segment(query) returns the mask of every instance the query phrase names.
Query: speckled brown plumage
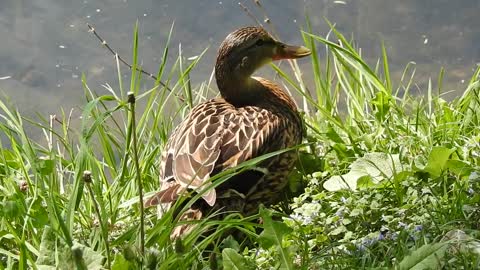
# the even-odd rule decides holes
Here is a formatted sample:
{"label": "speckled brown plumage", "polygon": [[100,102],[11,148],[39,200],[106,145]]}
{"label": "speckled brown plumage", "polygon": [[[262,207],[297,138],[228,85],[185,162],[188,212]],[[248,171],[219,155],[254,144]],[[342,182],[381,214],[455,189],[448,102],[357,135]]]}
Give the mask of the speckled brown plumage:
{"label": "speckled brown plumage", "polygon": [[[288,46],[273,39],[264,29],[257,27],[246,27],[230,33],[220,46],[215,69],[217,84],[222,97],[209,100],[194,107],[187,117],[173,132],[163,152],[161,166],[161,191],[147,201],[146,206],[173,203],[186,189],[201,192],[204,187],[208,186],[210,177],[220,172],[238,165],[247,160],[275,151],[298,145],[302,139],[302,123],[294,102],[290,96],[278,85],[265,79],[250,76],[256,69],[272,60],[303,57],[310,54],[309,50],[303,47]],[[239,212],[246,215],[255,213],[260,203],[270,205],[278,201],[287,183],[287,177],[294,165],[296,153],[289,151],[273,157],[257,165],[258,168],[234,176],[216,188],[203,193],[204,206],[197,209],[202,212],[212,209]],[[202,214],[187,214],[201,219]]]}

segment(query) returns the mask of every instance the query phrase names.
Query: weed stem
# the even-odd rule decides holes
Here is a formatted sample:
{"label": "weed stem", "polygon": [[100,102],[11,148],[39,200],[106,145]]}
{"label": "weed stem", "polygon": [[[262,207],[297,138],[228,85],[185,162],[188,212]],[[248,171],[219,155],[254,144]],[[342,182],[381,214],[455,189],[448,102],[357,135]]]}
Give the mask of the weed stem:
{"label": "weed stem", "polygon": [[128,92],[128,102],[130,106],[130,119],[131,119],[129,128],[130,128],[132,135],[133,155],[133,159],[136,172],[136,178],[138,186],[139,194],[140,219],[140,248],[142,255],[144,254],[145,242],[144,218],[143,194],[143,184],[140,175],[140,169],[138,160],[137,149],[136,125],[135,122],[135,96],[133,92]]}
{"label": "weed stem", "polygon": [[110,251],[108,239],[108,235],[107,224],[103,222],[102,218],[97,201],[95,199],[95,195],[94,193],[91,185],[92,181],[91,172],[89,171],[84,171],[83,174],[83,181],[85,182],[93,203],[95,211],[97,215],[98,219],[100,225],[105,246],[106,250],[107,262],[107,268],[110,269],[111,264]]}

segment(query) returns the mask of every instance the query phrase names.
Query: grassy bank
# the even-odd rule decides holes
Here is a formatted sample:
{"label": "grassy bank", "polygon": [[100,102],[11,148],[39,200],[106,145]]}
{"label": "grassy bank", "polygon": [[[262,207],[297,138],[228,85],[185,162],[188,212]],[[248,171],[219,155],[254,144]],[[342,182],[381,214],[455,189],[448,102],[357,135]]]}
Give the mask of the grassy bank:
{"label": "grassy bank", "polygon": [[[408,66],[399,81],[391,81],[385,49],[376,66],[368,66],[351,43],[333,29],[329,39],[302,32],[306,45],[312,50],[311,65],[300,69],[295,62],[271,66],[279,75],[278,80],[299,100],[308,136],[298,149],[299,161],[291,179],[289,201],[273,209],[262,209],[257,217],[243,217],[233,214],[222,220],[204,219],[187,238],[172,243],[169,236],[178,221],[171,211],[158,220],[155,210],[142,208],[139,201],[158,189],[159,157],[173,127],[196,104],[205,100],[211,89],[205,82],[193,90],[188,77],[202,56],[187,61],[181,54],[174,63],[167,62],[169,43],[165,44],[162,64],[157,73],[157,86],[146,91],[141,87],[144,77],[134,69],[129,84],[122,82],[121,67],[117,60],[119,88],[104,87],[109,94],[101,95],[84,81],[87,102],[84,107],[78,128],[70,124],[75,121],[68,112],[39,121],[28,120],[13,108],[0,101],[0,131],[10,146],[0,150],[0,269],[137,269],[141,267],[148,269],[318,269],[384,268],[413,269],[435,268],[476,269],[480,267],[480,76],[478,67],[461,96],[452,101],[442,99],[442,71],[434,88],[422,89],[423,96],[413,96],[408,93],[415,85],[414,66]],[[215,177],[213,185],[228,181],[228,177],[268,157],[263,156]],[[234,227],[245,232],[249,246],[221,236]],[[24,131],[32,125],[43,138],[34,140]],[[137,34],[135,30],[133,66],[137,66]],[[195,195],[185,204],[178,204],[181,212],[200,196]],[[317,55],[321,50],[326,52],[327,58],[319,59]],[[308,84],[303,77],[314,78]],[[264,223],[256,223],[260,215]]]}

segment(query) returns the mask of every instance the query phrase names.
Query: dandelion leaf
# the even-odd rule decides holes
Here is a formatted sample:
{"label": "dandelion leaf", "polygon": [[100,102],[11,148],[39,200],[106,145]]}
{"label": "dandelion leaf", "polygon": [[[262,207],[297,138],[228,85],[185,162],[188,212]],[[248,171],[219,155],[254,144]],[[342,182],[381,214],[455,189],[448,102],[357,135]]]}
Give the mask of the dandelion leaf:
{"label": "dandelion leaf", "polygon": [[249,266],[247,260],[241,255],[237,253],[238,252],[231,248],[226,248],[222,250],[223,268],[225,270],[235,270],[254,269],[250,267]]}
{"label": "dandelion leaf", "polygon": [[377,184],[382,181],[390,178],[400,172],[404,171],[404,169],[398,154],[391,154],[374,152],[372,153],[368,153],[363,157],[356,160],[350,166],[350,171],[346,174],[339,176],[333,176],[324,183],[324,188],[329,191],[337,191],[343,189],[347,189],[356,190],[358,186],[367,187]]}
{"label": "dandelion leaf", "polygon": [[282,240],[285,235],[292,232],[292,229],[284,223],[272,220],[271,215],[271,211],[264,208],[260,209],[260,214],[262,218],[264,226],[264,230],[259,236],[258,240],[263,248],[268,248],[274,245],[278,246],[282,246]]}
{"label": "dandelion leaf", "polygon": [[427,244],[415,250],[409,255],[402,260],[398,266],[399,270],[412,270],[435,269],[440,269],[441,267],[440,263],[447,248],[448,244],[444,242],[439,242],[441,243]]}
{"label": "dandelion leaf", "polygon": [[448,232],[442,237],[441,242],[447,242],[447,241],[451,243],[449,250],[450,253],[458,253],[456,252],[466,253],[471,252],[477,255],[480,255],[480,241],[478,241],[474,238],[463,231],[458,229],[455,229]]}
{"label": "dandelion leaf", "polygon": [[445,168],[456,175],[461,177],[465,177],[470,176],[474,169],[471,165],[463,161],[450,159],[445,164]]}
{"label": "dandelion leaf", "polygon": [[42,269],[51,269],[48,267],[55,267],[55,262],[56,242],[56,238],[55,234],[50,226],[46,226],[43,232],[40,245],[39,255],[36,261],[37,266]]}
{"label": "dandelion leaf", "polygon": [[[69,248],[67,244],[57,237],[51,227],[46,226],[43,232],[39,251],[39,255],[36,261],[37,267],[44,270],[51,269],[82,269],[97,270],[104,269],[103,266],[104,257],[100,253],[95,251],[89,247],[76,243],[70,248]],[[55,260],[59,257],[59,261]]]}
{"label": "dandelion leaf", "polygon": [[338,176],[333,176],[329,179],[323,184],[324,188],[329,191],[337,191],[343,189],[347,189],[356,190],[357,188],[357,181],[361,178],[367,175],[365,174],[367,173],[360,171],[351,171],[346,174]]}
{"label": "dandelion leaf", "polygon": [[115,255],[111,269],[114,270],[126,270],[135,269],[134,264],[126,259],[124,257],[122,254],[119,253]]}
{"label": "dandelion leaf", "polygon": [[429,155],[428,162],[424,169],[424,171],[428,172],[432,177],[439,177],[444,169],[451,154],[455,151],[454,149],[450,149],[445,147],[437,146],[438,147],[433,147]]}
{"label": "dandelion leaf", "polygon": [[262,218],[264,226],[264,231],[260,235],[258,239],[259,243],[264,248],[269,248],[275,246],[279,255],[279,262],[278,269],[293,269],[293,264],[291,251],[283,247],[282,241],[284,236],[294,231],[284,223],[272,220],[271,216],[272,212],[262,207],[260,210],[260,215]]}

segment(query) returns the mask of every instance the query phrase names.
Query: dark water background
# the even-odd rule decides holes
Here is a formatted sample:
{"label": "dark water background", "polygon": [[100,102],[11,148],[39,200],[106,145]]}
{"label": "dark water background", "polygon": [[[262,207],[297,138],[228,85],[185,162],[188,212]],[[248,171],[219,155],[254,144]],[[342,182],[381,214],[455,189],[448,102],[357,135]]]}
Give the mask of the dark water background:
{"label": "dark water background", "polygon": [[[165,42],[171,25],[175,21],[175,27],[171,53],[172,58],[177,55],[180,42],[185,57],[197,55],[206,47],[210,48],[192,75],[192,84],[196,85],[208,79],[212,71],[217,47],[226,35],[236,27],[255,24],[238,5],[238,0],[207,1],[189,0],[182,1],[134,0],[0,0],[0,92],[7,96],[25,113],[58,114],[61,108],[81,107],[85,102],[80,76],[84,73],[91,88],[102,92],[101,84],[107,83],[116,86],[116,73],[113,58],[88,31],[86,23],[92,23],[113,48],[127,59],[131,59],[132,32],[134,24],[138,19],[140,31],[140,60],[146,69],[156,72]],[[366,59],[373,64],[380,55],[380,45],[383,40],[386,45],[393,75],[398,78],[406,65],[413,60],[416,64],[418,87],[424,90],[429,78],[435,82],[441,66],[446,68],[444,91],[452,91],[448,98],[461,94],[474,69],[480,61],[480,0],[362,0],[333,1],[329,0],[284,1],[276,0],[263,0],[262,3],[282,40],[293,43],[301,41],[299,28],[304,27],[305,9],[310,16],[315,34],[325,36],[329,29],[323,18],[336,24],[337,29],[347,36],[353,36]],[[263,19],[263,15],[252,0],[242,1],[258,18]]]}

